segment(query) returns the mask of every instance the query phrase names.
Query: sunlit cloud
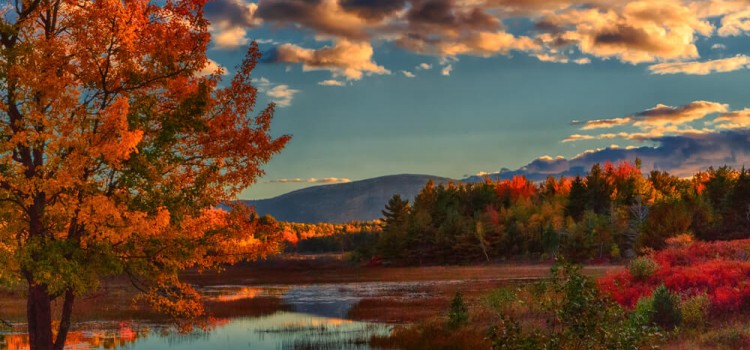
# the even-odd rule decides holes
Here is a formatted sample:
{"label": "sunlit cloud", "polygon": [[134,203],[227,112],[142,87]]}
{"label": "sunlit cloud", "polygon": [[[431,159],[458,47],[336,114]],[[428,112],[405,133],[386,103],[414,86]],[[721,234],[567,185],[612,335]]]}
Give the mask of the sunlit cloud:
{"label": "sunlit cloud", "polygon": [[630,133],[623,132],[594,135],[587,135],[575,134],[563,139],[563,142],[598,139],[623,138],[636,140],[662,136],[669,134],[679,135],[688,132],[694,133],[703,131],[694,129],[685,125],[694,121],[702,119],[714,114],[728,112],[728,105],[709,101],[695,101],[685,105],[676,107],[659,104],[654,107],[635,114],[619,118],[599,119],[584,121],[572,121],[571,125],[580,126],[580,130],[591,130],[605,128],[611,128],[623,126],[632,126],[638,128],[642,132]]}
{"label": "sunlit cloud", "polygon": [[739,129],[750,128],[750,108],[746,108],[742,110],[725,113],[715,118],[713,122],[715,123],[717,128],[726,129]]}
{"label": "sunlit cloud", "polygon": [[721,26],[718,30],[718,34],[721,36],[738,36],[748,32],[750,32],[750,8],[746,7],[748,6],[747,2],[737,2],[743,9],[739,11],[728,13],[722,17]]}
{"label": "sunlit cloud", "polygon": [[[374,61],[371,40],[392,41],[407,51],[434,55],[442,60],[464,55],[483,56],[506,54],[512,51],[524,52],[543,61],[583,64],[591,63],[591,57],[615,58],[627,63],[658,62],[648,67],[655,74],[710,74],[747,68],[750,59],[747,55],[702,61],[694,44],[698,36],[709,37],[718,32],[707,18],[719,18],[718,35],[738,35],[748,31],[748,11],[743,1],[713,0],[706,4],[676,1],[589,1],[586,6],[578,6],[578,2],[562,0],[485,0],[481,1],[417,0],[391,0],[374,2],[350,0],[265,0],[257,4],[236,0],[218,0],[207,5],[207,15],[213,22],[211,29],[215,49],[233,49],[248,43],[246,28],[261,25],[263,21],[278,26],[302,27],[314,31],[317,40],[330,40],[334,44],[315,49],[306,48],[293,44],[280,44],[271,55],[274,62],[301,64],[303,71],[326,70],[332,73],[333,78],[318,83],[324,86],[345,86],[343,80],[358,80],[367,75],[390,74],[390,70]],[[646,127],[659,118],[623,118],[590,120],[580,130],[588,130],[640,124],[636,127]],[[504,20],[511,16],[526,16],[535,22],[538,32],[512,34],[505,31]],[[271,91],[280,106],[288,106],[297,90],[279,87]],[[406,77],[415,77],[414,71],[432,69],[431,63],[420,63],[412,70],[400,71]],[[612,135],[570,135],[565,142],[608,137]],[[659,134],[658,126],[651,125],[651,131],[630,134],[634,138]],[[452,63],[442,63],[439,71],[441,75],[450,76],[454,67]],[[723,44],[715,43],[711,48],[724,49]]]}
{"label": "sunlit cloud", "polygon": [[696,61],[688,62],[676,62],[662,63],[649,66],[649,70],[653,73],[658,74],[678,74],[705,75],[714,73],[728,72],[750,68],[750,57],[745,55],[736,55],[738,56],[728,58],[712,60],[700,62]]}
{"label": "sunlit cloud", "polygon": [[331,79],[329,80],[325,80],[318,83],[318,85],[325,86],[336,86],[341,87],[346,85],[346,83],[341,81]]}
{"label": "sunlit cloud", "polygon": [[328,46],[318,49],[308,49],[292,44],[284,44],[279,46],[272,52],[267,60],[270,62],[296,64],[301,64],[304,71],[319,70],[328,70],[336,77],[342,77],[351,80],[360,80],[364,75],[383,74],[390,74],[390,71],[372,61],[373,50],[371,45],[367,42],[355,42],[347,40],[339,40],[332,46]]}
{"label": "sunlit cloud", "polygon": [[220,65],[215,61],[211,59],[208,59],[206,64],[203,69],[197,72],[196,74],[201,77],[206,76],[217,73],[219,73],[222,75],[227,75],[228,73],[225,68]]}
{"label": "sunlit cloud", "polygon": [[[315,40],[335,43],[319,49],[304,48],[292,43],[279,45],[277,62],[301,64],[305,71],[324,69],[348,80],[358,80],[367,75],[389,74],[388,68],[373,62],[373,43],[390,42],[409,52],[435,56],[440,59],[463,56],[488,57],[516,52],[525,54],[543,61],[565,64],[589,64],[593,58],[614,59],[630,64],[649,63],[654,74],[707,74],[737,70],[746,66],[746,56],[708,60],[702,59],[695,43],[702,38],[712,39],[716,36],[737,36],[750,33],[750,11],[745,0],[716,0],[704,1],[682,0],[638,0],[632,1],[598,0],[581,1],[565,0],[393,0],[371,1],[353,0],[263,0],[256,4],[242,0],[218,0],[207,5],[207,15],[212,21],[211,29],[215,48],[230,49],[247,44],[247,28],[262,25],[313,32]],[[534,24],[531,29],[511,32],[511,18],[525,18]],[[411,71],[432,69],[431,63],[421,63]],[[450,75],[451,64],[441,64],[441,74]],[[724,44],[708,42],[713,49],[725,49]]]}
{"label": "sunlit cloud", "polygon": [[571,142],[585,140],[591,140],[596,138],[595,136],[589,135],[575,134],[573,134],[563,139],[562,142]]}
{"label": "sunlit cloud", "polygon": [[305,179],[301,178],[287,179],[278,179],[266,181],[266,183],[307,183],[322,184],[343,183],[347,183],[352,181],[347,178],[342,178],[330,177],[328,178],[309,178]]}
{"label": "sunlit cloud", "polygon": [[246,36],[248,31],[244,27],[232,25],[226,21],[220,21],[211,25],[209,28],[214,46],[214,48],[224,50],[235,49],[247,45],[249,41]]}
{"label": "sunlit cloud", "polygon": [[452,64],[448,64],[441,69],[441,75],[446,76],[450,76],[453,69],[453,68]]}
{"label": "sunlit cloud", "polygon": [[415,78],[416,76],[415,74],[409,71],[401,70],[401,72],[405,77],[410,78]]}
{"label": "sunlit cloud", "polygon": [[632,120],[629,116],[624,118],[600,119],[596,120],[591,120],[583,122],[578,122],[582,124],[581,130],[588,130],[602,128],[610,128],[623,125],[629,124]]}

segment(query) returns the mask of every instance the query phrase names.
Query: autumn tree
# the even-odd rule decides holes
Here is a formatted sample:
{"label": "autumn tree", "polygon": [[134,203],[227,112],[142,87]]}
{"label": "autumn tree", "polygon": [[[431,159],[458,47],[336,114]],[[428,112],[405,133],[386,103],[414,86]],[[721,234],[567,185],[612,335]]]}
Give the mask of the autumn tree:
{"label": "autumn tree", "polygon": [[[227,212],[215,209],[218,204],[229,201],[262,174],[261,166],[285,145],[289,136],[273,137],[269,134],[274,105],[254,112],[257,91],[251,84],[251,72],[261,55],[253,44],[230,82],[221,83],[222,70],[203,73],[208,64],[206,52],[210,39],[203,13],[204,0],[17,0],[0,6],[0,257],[0,281],[25,284],[28,289],[28,330],[31,350],[63,349],[76,298],[96,288],[102,277],[125,274],[158,311],[169,311],[178,318],[189,319],[202,312],[198,294],[177,278],[177,272],[189,268],[205,269],[267,254],[275,249],[278,235],[242,206]],[[52,300],[62,300],[60,328],[52,332]]]}

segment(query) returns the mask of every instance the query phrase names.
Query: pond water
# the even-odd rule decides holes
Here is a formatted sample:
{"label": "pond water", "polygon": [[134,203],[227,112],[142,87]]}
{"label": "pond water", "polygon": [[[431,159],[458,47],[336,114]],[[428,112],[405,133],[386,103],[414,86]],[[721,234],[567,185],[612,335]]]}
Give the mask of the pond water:
{"label": "pond water", "polygon": [[[368,349],[367,342],[372,335],[387,335],[391,327],[387,325],[315,316],[301,313],[281,311],[268,316],[256,317],[242,317],[229,320],[218,320],[210,331],[197,331],[185,334],[164,330],[164,326],[128,322],[116,323],[102,322],[77,325],[78,330],[71,333],[66,349],[147,349],[151,350],[170,349],[202,350],[229,349]],[[12,350],[28,348],[25,334],[6,333],[0,336],[0,348]]]}
{"label": "pond water", "polygon": [[[284,306],[284,311],[277,311],[269,315],[252,317],[240,317],[214,320],[209,330],[180,334],[163,325],[139,321],[94,321],[75,324],[68,338],[66,349],[132,349],[136,350],[187,349],[369,349],[368,340],[374,335],[388,335],[393,325],[356,321],[347,319],[348,312],[358,301],[365,297],[390,295],[401,298],[418,297],[425,293],[420,291],[420,283],[378,283],[323,284],[298,286],[271,285],[261,286],[226,285],[205,287],[200,291],[207,300],[215,302],[230,302],[261,297],[279,298]],[[27,336],[22,330],[23,326],[19,324],[16,330],[0,330],[0,350],[28,349]]]}

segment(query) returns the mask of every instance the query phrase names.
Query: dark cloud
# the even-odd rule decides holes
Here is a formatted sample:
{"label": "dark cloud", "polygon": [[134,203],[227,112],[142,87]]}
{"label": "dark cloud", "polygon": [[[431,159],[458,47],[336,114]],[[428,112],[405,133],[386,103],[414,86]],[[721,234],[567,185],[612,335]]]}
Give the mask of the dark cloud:
{"label": "dark cloud", "polygon": [[406,0],[341,0],[340,5],[344,10],[356,13],[360,16],[372,20],[381,20],[392,15],[406,6],[407,2]]}
{"label": "dark cloud", "polygon": [[[581,175],[595,163],[632,161],[637,157],[642,160],[642,170],[647,171],[655,169],[668,171],[678,176],[690,176],[700,170],[704,170],[709,166],[719,166],[728,165],[735,168],[739,168],[750,165],[750,129],[701,134],[674,136],[667,136],[650,139],[657,145],[632,148],[609,147],[585,152],[569,159],[560,157],[556,158],[544,157],[534,160],[525,166],[513,171],[508,170],[489,175],[493,178],[500,179],[510,178],[516,175],[524,175],[533,181],[541,180],[549,176],[570,176]],[[470,177],[468,181],[479,181],[480,177]]]}
{"label": "dark cloud", "polygon": [[412,6],[406,16],[411,26],[416,27],[425,26],[452,31],[459,31],[463,29],[490,30],[495,30],[501,27],[499,19],[487,13],[480,7],[475,7],[467,9],[458,8],[454,0],[425,0],[421,1],[412,1]]}
{"label": "dark cloud", "polygon": [[301,26],[312,30],[316,33],[361,40],[370,38],[365,29],[369,18],[358,15],[357,11],[350,12],[334,3],[326,2],[319,0],[264,0],[259,3],[257,13],[259,17],[266,21],[281,25],[288,25]]}
{"label": "dark cloud", "polygon": [[648,52],[660,52],[665,49],[663,44],[641,28],[637,28],[626,25],[619,25],[595,35],[594,40],[594,45],[607,46],[612,46],[633,49]]}
{"label": "dark cloud", "polygon": [[213,22],[224,21],[233,26],[252,27],[256,26],[259,22],[254,17],[254,13],[256,6],[255,4],[247,3],[243,0],[214,0],[206,3],[204,10],[206,18]]}

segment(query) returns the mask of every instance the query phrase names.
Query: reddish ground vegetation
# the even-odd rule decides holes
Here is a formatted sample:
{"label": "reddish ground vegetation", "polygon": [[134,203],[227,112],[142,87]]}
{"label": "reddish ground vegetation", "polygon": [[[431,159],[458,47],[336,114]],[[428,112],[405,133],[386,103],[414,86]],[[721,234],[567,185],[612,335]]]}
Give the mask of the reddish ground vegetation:
{"label": "reddish ground vegetation", "polygon": [[669,289],[686,297],[706,293],[711,301],[711,311],[715,314],[722,314],[750,308],[750,269],[750,239],[732,241],[710,242],[699,242],[675,245],[654,253],[648,257],[659,265],[650,276],[636,278],[628,269],[609,274],[599,279],[598,284],[601,290],[610,295],[620,304],[632,308],[641,297],[649,296],[654,289],[662,283]]}

